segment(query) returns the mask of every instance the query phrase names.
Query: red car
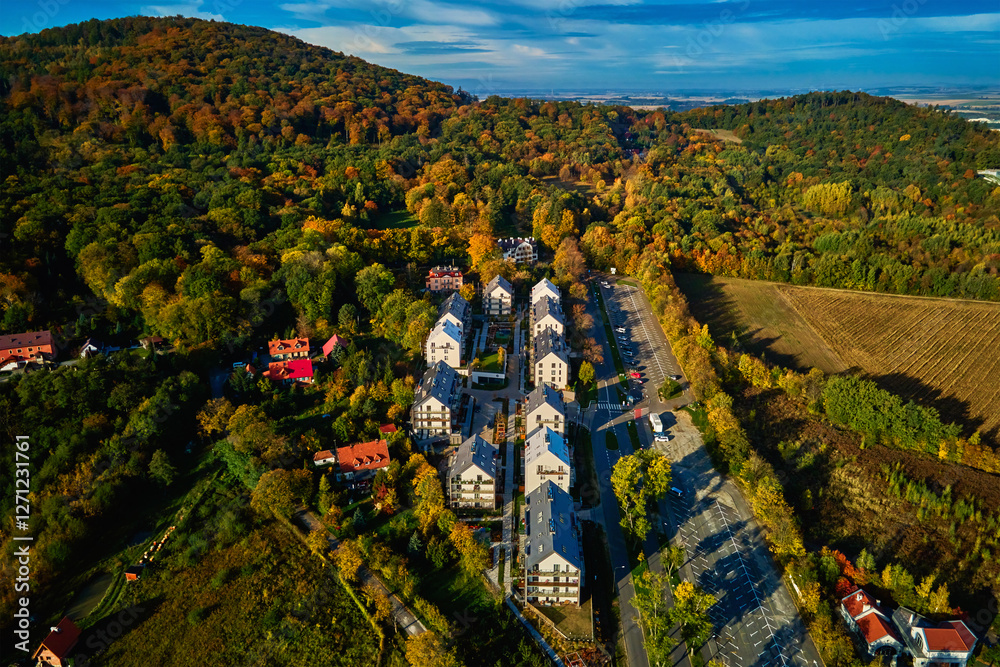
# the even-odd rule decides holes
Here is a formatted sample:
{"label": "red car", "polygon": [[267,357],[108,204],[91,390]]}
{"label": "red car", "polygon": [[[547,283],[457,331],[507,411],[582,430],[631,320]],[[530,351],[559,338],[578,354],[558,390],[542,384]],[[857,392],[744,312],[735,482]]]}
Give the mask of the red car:
{"label": "red car", "polygon": [[628,376],[632,379],[639,380],[641,376],[639,372],[635,371],[630,371]]}

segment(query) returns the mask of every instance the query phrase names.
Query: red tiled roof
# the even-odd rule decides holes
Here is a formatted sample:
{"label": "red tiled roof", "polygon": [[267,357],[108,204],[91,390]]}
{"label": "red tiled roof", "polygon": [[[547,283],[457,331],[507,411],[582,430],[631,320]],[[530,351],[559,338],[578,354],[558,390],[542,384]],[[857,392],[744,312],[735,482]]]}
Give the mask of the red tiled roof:
{"label": "red tiled roof", "polygon": [[362,443],[358,443],[350,446],[337,449],[337,456],[341,471],[345,473],[367,470],[376,470],[388,466],[390,462],[387,441],[383,439]]}
{"label": "red tiled roof", "polygon": [[77,626],[68,617],[64,617],[57,626],[58,630],[52,630],[33,655],[33,659],[38,656],[41,651],[46,648],[56,656],[61,659],[67,656],[70,651],[77,642],[81,632]]}
{"label": "red tiled roof", "polygon": [[313,376],[313,370],[311,361],[307,359],[295,359],[293,360],[278,361],[269,363],[268,370],[263,374],[273,381],[290,380],[298,380],[311,379]]}
{"label": "red tiled roof", "polygon": [[52,346],[52,336],[49,330],[43,331],[22,333],[0,336],[0,350],[5,350],[25,346]]}
{"label": "red tiled roof", "polygon": [[323,345],[322,349],[324,356],[328,356],[336,346],[345,347],[347,346],[347,342],[342,338],[335,334]]}
{"label": "red tiled roof", "polygon": [[333,458],[335,456],[331,450],[322,450],[324,451],[317,452],[314,456],[314,462],[316,462]]}
{"label": "red tiled roof", "polygon": [[428,277],[442,277],[446,276],[457,277],[462,277],[462,272],[458,270],[436,271],[438,270],[431,269],[429,272]]}
{"label": "red tiled roof", "polygon": [[967,644],[961,633],[955,627],[950,627],[927,628],[922,629],[926,639],[926,643],[928,651],[951,651],[966,652],[971,650],[974,645],[974,639]]}
{"label": "red tiled roof", "polygon": [[962,620],[945,622],[944,625],[950,626],[956,630],[968,648],[967,650],[972,650],[978,640]]}
{"label": "red tiled roof", "polygon": [[852,618],[858,618],[864,611],[864,605],[874,606],[871,600],[862,589],[857,589],[843,598],[842,603]]}
{"label": "red tiled roof", "polygon": [[283,354],[302,351],[309,352],[309,340],[306,338],[295,338],[293,339],[268,341],[269,353],[273,356],[277,354]]}
{"label": "red tiled roof", "polygon": [[877,610],[872,610],[857,620],[858,625],[868,644],[870,645],[884,637],[889,636],[899,641],[898,635],[884,617]]}
{"label": "red tiled roof", "polygon": [[384,434],[393,433],[397,432],[397,427],[393,424],[386,424],[379,427],[379,432]]}

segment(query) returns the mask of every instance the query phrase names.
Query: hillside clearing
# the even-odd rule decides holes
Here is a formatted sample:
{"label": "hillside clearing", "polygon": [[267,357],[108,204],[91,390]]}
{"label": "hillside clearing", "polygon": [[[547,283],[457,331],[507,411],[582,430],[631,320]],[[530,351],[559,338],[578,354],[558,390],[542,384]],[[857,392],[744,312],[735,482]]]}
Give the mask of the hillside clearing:
{"label": "hillside clearing", "polygon": [[767,360],[799,369],[815,366],[829,373],[855,368],[903,397],[937,409],[945,420],[965,424],[969,433],[978,428],[990,441],[997,442],[1000,425],[1000,304],[976,301],[899,296],[795,286],[735,279],[679,274],[676,283],[687,294],[694,316],[709,324],[717,340],[726,344],[734,331],[748,350],[763,353]]}

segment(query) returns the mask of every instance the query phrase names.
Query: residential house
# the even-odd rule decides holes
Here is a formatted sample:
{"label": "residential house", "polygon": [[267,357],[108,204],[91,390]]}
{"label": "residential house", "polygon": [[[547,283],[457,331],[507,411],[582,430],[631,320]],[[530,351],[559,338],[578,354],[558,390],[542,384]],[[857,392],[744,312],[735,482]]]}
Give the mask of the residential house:
{"label": "residential house", "polygon": [[517,263],[532,263],[537,261],[537,245],[534,237],[524,238],[512,238],[500,238],[497,243],[503,254],[505,260]]}
{"label": "residential house", "polygon": [[57,626],[51,627],[50,632],[31,658],[37,661],[37,665],[48,665],[54,667],[63,667],[69,664],[67,659],[70,653],[77,643],[81,632],[69,617],[63,617]]}
{"label": "residential house", "polygon": [[452,321],[442,318],[435,325],[429,335],[425,344],[425,356],[430,367],[438,362],[442,361],[453,368],[460,368],[462,359],[462,336],[461,331]]}
{"label": "residential house", "polygon": [[547,296],[543,296],[533,303],[531,314],[531,320],[532,336],[539,336],[543,330],[550,329],[561,336],[565,334],[565,323],[561,307],[559,302]]}
{"label": "residential house", "polygon": [[561,294],[558,288],[552,282],[547,279],[542,279],[531,289],[531,301],[532,307],[539,299],[546,297],[552,298],[556,301],[561,303]]}
{"label": "residential house", "polygon": [[893,625],[890,617],[863,590],[859,589],[841,599],[840,611],[848,627],[857,634],[867,649],[869,657],[883,656],[892,657],[900,655],[905,649],[900,637]]}
{"label": "residential house", "polygon": [[479,435],[474,435],[464,441],[450,459],[447,475],[447,489],[450,507],[459,508],[474,508],[495,509],[497,505],[497,490],[496,482],[498,449],[491,443]]}
{"label": "residential house", "polygon": [[959,620],[946,621],[935,624],[908,608],[900,607],[893,612],[892,619],[912,659],[914,667],[930,667],[940,665],[964,667],[971,659],[977,638],[963,621]]}
{"label": "residential house", "polygon": [[313,460],[315,466],[320,466],[329,465],[337,462],[337,458],[333,451],[329,450],[323,450],[316,453]]}
{"label": "residential house", "polygon": [[32,332],[0,336],[0,370],[11,370],[25,365],[30,362],[39,362],[54,359],[55,355],[52,336],[49,330]]}
{"label": "residential house", "polygon": [[503,276],[497,275],[487,284],[483,295],[484,311],[487,316],[492,316],[496,317],[509,315],[512,313],[513,295],[513,288],[510,282],[506,280]]}
{"label": "residential house", "polygon": [[464,346],[471,323],[471,307],[468,301],[457,292],[450,295],[441,306],[439,310],[439,317],[438,321],[445,320],[452,322],[459,330],[461,334],[461,341]]}
{"label": "residential house", "polygon": [[269,363],[268,368],[262,375],[274,383],[289,385],[294,383],[313,384],[314,378],[312,362],[308,359],[294,359],[285,361],[276,361]]}
{"label": "residential house", "polygon": [[341,348],[346,349],[348,344],[346,340],[338,335],[334,334],[330,338],[322,347],[323,356],[328,358],[335,348]]}
{"label": "residential house", "polygon": [[270,357],[273,361],[293,359],[307,358],[309,355],[310,346],[308,338],[299,337],[285,340],[273,340],[268,343]]}
{"label": "residential house", "polygon": [[527,395],[525,405],[525,422],[527,431],[532,431],[539,428],[548,427],[562,436],[566,436],[566,409],[561,393],[546,384],[541,384]]}
{"label": "residential house", "polygon": [[545,383],[557,389],[568,386],[570,366],[568,352],[562,336],[549,329],[544,329],[541,334],[533,337],[531,359],[533,380],[536,386]]}
{"label": "residential house", "polygon": [[436,266],[430,270],[425,282],[427,290],[434,292],[441,292],[451,290],[459,290],[463,285],[463,274],[456,266]]}
{"label": "residential house", "polygon": [[80,346],[79,357],[84,359],[96,356],[102,352],[103,346],[100,342],[93,338],[89,338]]}
{"label": "residential house", "polygon": [[525,599],[530,603],[543,606],[573,604],[579,606],[584,567],[580,543],[580,534],[573,508],[573,501],[569,493],[550,481],[545,481],[543,485],[525,494],[523,549]]}
{"label": "residential house", "polygon": [[572,458],[565,438],[551,428],[541,427],[529,432],[525,441],[524,464],[524,482],[526,494],[540,487],[546,480],[551,481],[568,493],[571,485]]}
{"label": "residential house", "polygon": [[153,335],[142,338],[138,341],[143,348],[147,350],[154,350],[162,346],[165,342],[163,338],[157,335]]}
{"label": "residential house", "polygon": [[385,436],[389,436],[397,432],[399,430],[395,424],[384,424],[379,426],[378,430],[381,435]]}
{"label": "residential house", "polygon": [[128,581],[135,581],[140,579],[143,572],[145,568],[145,565],[137,565],[130,565],[125,571],[125,579]]}
{"label": "residential house", "polygon": [[453,430],[453,424],[456,420],[460,395],[459,388],[459,377],[455,370],[442,361],[438,361],[425,372],[415,392],[414,402],[411,409],[411,422],[415,437],[419,440],[439,437],[450,438]]}
{"label": "residential house", "polygon": [[369,485],[373,479],[377,471],[388,466],[390,462],[388,444],[385,439],[355,444],[337,449],[336,455],[340,471],[336,478],[345,480],[353,487]]}

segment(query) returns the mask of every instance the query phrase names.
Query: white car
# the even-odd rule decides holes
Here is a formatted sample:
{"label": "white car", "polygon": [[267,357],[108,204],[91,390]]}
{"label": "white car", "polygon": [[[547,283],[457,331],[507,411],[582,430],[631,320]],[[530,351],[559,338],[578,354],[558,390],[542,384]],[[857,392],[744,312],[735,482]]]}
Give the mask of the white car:
{"label": "white car", "polygon": [[678,381],[682,379],[682,376],[678,375],[671,375],[670,374],[669,379],[676,381]]}
{"label": "white car", "polygon": [[654,439],[657,442],[669,442],[674,437],[668,434],[661,433],[659,434],[655,434]]}
{"label": "white car", "polygon": [[616,327],[615,331],[618,333],[622,333],[623,335],[627,331],[625,327],[619,326],[620,327]]}

